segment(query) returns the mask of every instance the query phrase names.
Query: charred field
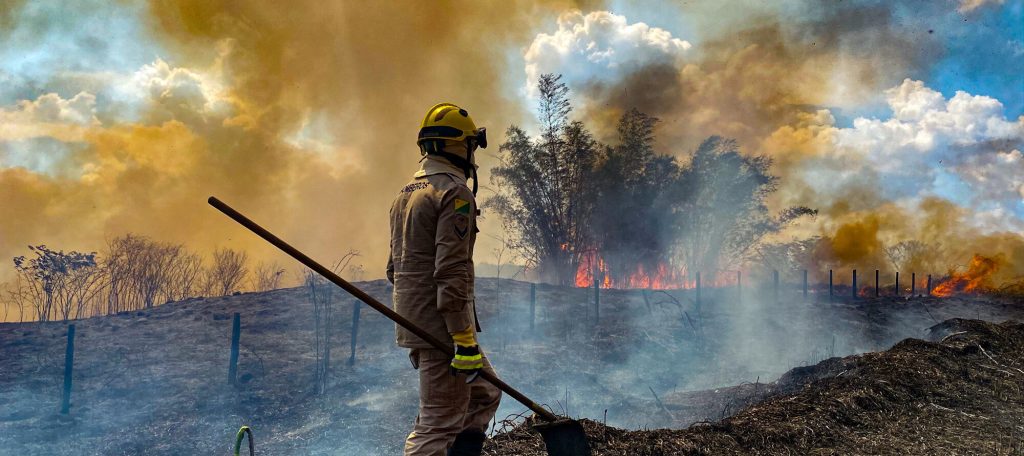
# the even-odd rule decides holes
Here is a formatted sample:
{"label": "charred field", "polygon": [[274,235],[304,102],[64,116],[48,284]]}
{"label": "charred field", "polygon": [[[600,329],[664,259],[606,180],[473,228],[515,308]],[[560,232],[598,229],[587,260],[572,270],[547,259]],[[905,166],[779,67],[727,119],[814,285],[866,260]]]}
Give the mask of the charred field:
{"label": "charred field", "polygon": [[[827,293],[782,290],[776,298],[769,288],[706,288],[698,305],[694,290],[601,290],[597,308],[594,289],[538,285],[531,332],[529,283],[478,278],[476,292],[482,325],[481,344],[504,380],[556,412],[583,419],[598,455],[739,454],[1021,454],[1024,437],[1024,325],[1024,302],[1017,298],[971,294],[946,297],[827,298]],[[61,322],[0,324],[0,454],[229,454],[234,432],[243,424],[253,426],[258,454],[397,454],[416,412],[416,378],[403,351],[393,344],[393,324],[362,306],[354,359],[349,360],[354,299],[338,294],[333,304],[330,375],[325,393],[315,393],[312,305],[302,287],[224,297],[188,299],[143,310],[77,321],[71,413],[59,414],[67,325]],[[539,440],[516,419],[526,409],[505,397],[486,454],[543,455]],[[237,385],[227,383],[232,314],[242,318]],[[390,289],[383,280],[358,284],[383,302],[390,302]]]}

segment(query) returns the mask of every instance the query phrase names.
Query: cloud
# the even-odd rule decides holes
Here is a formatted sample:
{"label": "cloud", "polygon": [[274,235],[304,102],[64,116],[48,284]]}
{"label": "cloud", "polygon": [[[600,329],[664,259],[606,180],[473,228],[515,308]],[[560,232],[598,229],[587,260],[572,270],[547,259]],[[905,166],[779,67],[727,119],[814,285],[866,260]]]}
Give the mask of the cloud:
{"label": "cloud", "polygon": [[863,154],[875,163],[878,170],[895,174],[913,174],[936,165],[943,160],[957,162],[974,153],[991,153],[987,145],[993,141],[1018,142],[1024,140],[1024,118],[1014,121],[1005,116],[1002,104],[994,98],[959,91],[948,101],[939,93],[927,87],[920,81],[905,79],[900,85],[884,92],[893,115],[890,119],[857,118],[853,122],[853,128],[836,129],[836,150]]}
{"label": "cloud", "polygon": [[984,232],[1014,230],[1024,223],[1016,209],[1021,204],[1020,190],[1024,176],[1024,165],[1019,148],[1024,142],[1024,118],[1008,119],[999,100],[960,91],[948,99],[920,81],[905,79],[902,83],[883,92],[891,112],[888,118],[855,118],[850,127],[838,127],[828,109],[804,117],[798,123],[781,127],[761,142],[758,150],[776,158],[777,172],[783,175],[779,205],[798,204],[821,208],[826,216],[840,217],[850,210],[870,215],[893,201],[912,211],[929,198],[940,196],[977,212],[974,217],[961,217],[962,223]]}
{"label": "cloud", "polygon": [[48,93],[40,96],[34,100],[23,100],[18,102],[16,106],[10,109],[0,110],[0,121],[7,123],[25,124],[38,123],[56,123],[80,125],[95,125],[99,123],[96,117],[96,96],[90,93],[82,92],[69,99],[64,99],[55,93]]}
{"label": "cloud", "polygon": [[608,80],[615,80],[627,72],[652,63],[681,62],[691,46],[689,42],[672,36],[667,30],[650,26],[642,22],[629,23],[626,17],[605,11],[596,11],[584,14],[578,10],[560,14],[557,21],[557,30],[551,33],[541,33],[536,36],[524,54],[527,93],[536,97],[536,82],[542,73],[563,73],[569,81],[594,78]]}
{"label": "cloud", "polygon": [[962,13],[968,13],[989,4],[996,5],[1001,5],[1005,3],[1005,0],[960,0],[958,9],[957,10]]}

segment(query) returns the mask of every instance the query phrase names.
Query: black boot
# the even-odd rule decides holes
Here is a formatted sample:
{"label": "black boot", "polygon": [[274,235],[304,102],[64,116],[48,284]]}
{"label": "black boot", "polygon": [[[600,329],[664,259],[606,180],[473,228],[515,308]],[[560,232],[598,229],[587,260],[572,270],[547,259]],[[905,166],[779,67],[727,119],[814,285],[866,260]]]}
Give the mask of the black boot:
{"label": "black boot", "polygon": [[467,430],[458,434],[453,444],[447,453],[447,456],[481,456],[483,445],[486,438],[486,434],[482,432],[473,430]]}

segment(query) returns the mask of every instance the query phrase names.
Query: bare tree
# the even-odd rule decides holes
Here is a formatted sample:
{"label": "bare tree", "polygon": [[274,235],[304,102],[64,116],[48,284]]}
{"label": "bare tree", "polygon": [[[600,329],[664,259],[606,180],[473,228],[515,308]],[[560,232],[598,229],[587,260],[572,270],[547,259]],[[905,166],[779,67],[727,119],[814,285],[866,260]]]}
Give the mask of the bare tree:
{"label": "bare tree", "polygon": [[25,308],[31,305],[32,296],[27,291],[27,287],[25,283],[25,279],[19,274],[14,280],[12,284],[8,284],[7,290],[7,300],[8,306],[12,305],[17,306],[19,314],[19,322],[25,322]]}
{"label": "bare tree", "polygon": [[261,262],[255,267],[251,281],[251,286],[254,291],[263,292],[274,290],[279,287],[283,275],[287,271],[276,262],[267,263]]}
{"label": "bare tree", "polygon": [[[314,354],[315,360],[314,389],[317,394],[323,394],[329,382],[330,362],[330,344],[332,317],[332,304],[337,286],[328,281],[315,272],[307,269],[305,273],[304,284],[313,307],[314,331]],[[354,258],[360,256],[358,251],[351,249],[334,264],[331,269],[335,273],[346,270]]]}
{"label": "bare tree", "polygon": [[927,253],[932,248],[928,244],[915,240],[902,241],[890,246],[885,247],[884,250],[887,257],[896,271],[915,262],[919,262]]}
{"label": "bare tree", "polygon": [[247,252],[241,251],[237,251],[227,248],[217,249],[214,253],[212,266],[207,271],[207,281],[213,289],[213,292],[220,296],[225,296],[236,290],[243,281],[247,274],[248,270],[246,265],[248,258]]}
{"label": "bare tree", "polygon": [[167,297],[171,300],[180,300],[192,297],[198,294],[205,294],[202,285],[203,262],[201,256],[197,253],[182,251],[174,260],[171,265],[170,278],[170,282],[167,289]]}
{"label": "bare tree", "polygon": [[135,283],[145,308],[152,308],[158,297],[167,295],[173,280],[173,268],[183,250],[182,246],[147,241],[143,244],[143,248],[135,259],[136,263],[133,269],[136,275]]}
{"label": "bare tree", "polygon": [[80,299],[86,299],[88,292],[75,288],[79,286],[87,286],[92,289],[96,281],[91,279],[96,270],[96,253],[65,252],[53,250],[44,245],[28,246],[35,255],[34,259],[24,256],[14,257],[14,264],[24,286],[20,291],[19,299],[27,301],[34,307],[37,321],[48,321],[59,317],[65,320],[73,318],[72,313]]}

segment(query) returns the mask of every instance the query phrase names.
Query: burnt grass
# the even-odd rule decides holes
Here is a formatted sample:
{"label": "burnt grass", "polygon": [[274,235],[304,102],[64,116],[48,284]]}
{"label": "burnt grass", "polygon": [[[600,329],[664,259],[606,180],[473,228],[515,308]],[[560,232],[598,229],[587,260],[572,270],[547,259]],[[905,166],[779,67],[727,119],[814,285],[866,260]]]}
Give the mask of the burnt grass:
{"label": "burnt grass", "polygon": [[[816,454],[1024,454],[1024,324],[1013,322],[995,324],[977,320],[950,319],[929,329],[932,341],[908,339],[885,351],[823,361],[814,366],[795,369],[767,388],[775,391],[761,401],[728,418],[715,422],[702,422],[683,430],[624,431],[589,419],[581,420],[595,455]],[[489,440],[486,455],[545,455],[539,435],[522,422]]]}
{"label": "burnt grass", "polygon": [[[835,298],[814,289],[806,299],[792,286],[775,298],[770,289],[745,288],[742,301],[731,288],[705,290],[699,307],[693,291],[602,290],[600,309],[593,309],[593,290],[538,285],[534,331],[529,328],[529,283],[483,278],[477,280],[476,296],[482,325],[481,344],[502,378],[557,413],[582,418],[598,455],[724,454],[1015,454],[1024,439],[1022,330],[1019,324],[982,322],[1024,321],[1024,303],[1018,298],[994,296]],[[354,298],[337,292],[332,323],[331,374],[326,393],[315,394],[312,307],[301,288],[223,297],[195,298],[142,310],[77,321],[71,414],[59,415],[67,326],[64,322],[0,324],[0,455],[229,454],[235,431],[243,424],[254,428],[257,455],[399,454],[417,410],[417,380],[404,351],[395,347],[393,324],[362,305],[355,359],[348,364]],[[523,423],[525,408],[505,397],[493,430],[487,454],[543,454],[538,439]],[[227,383],[231,316],[240,312],[242,332],[237,385]],[[358,285],[387,304],[391,290],[383,280]]]}

